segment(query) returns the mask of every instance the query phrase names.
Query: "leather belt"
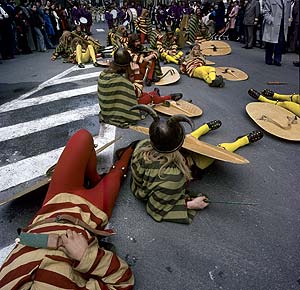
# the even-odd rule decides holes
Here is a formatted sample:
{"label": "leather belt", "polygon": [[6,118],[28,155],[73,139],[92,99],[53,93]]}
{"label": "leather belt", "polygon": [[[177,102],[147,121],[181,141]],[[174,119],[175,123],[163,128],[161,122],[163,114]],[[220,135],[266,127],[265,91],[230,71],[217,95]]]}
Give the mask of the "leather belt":
{"label": "leather belt", "polygon": [[98,230],[93,228],[86,223],[79,219],[67,214],[61,214],[51,218],[47,218],[38,222],[32,224],[21,230],[25,232],[37,226],[48,223],[63,223],[65,222],[80,226],[88,231],[92,234],[96,235],[97,236],[101,236],[106,237],[111,236],[116,234],[113,230],[107,229],[109,230]]}

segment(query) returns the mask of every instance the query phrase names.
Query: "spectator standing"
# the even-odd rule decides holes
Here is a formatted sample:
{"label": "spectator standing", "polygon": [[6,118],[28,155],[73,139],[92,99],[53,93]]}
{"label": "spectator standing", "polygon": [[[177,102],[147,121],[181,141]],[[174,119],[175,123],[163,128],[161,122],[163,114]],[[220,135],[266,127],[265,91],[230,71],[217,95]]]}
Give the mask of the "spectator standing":
{"label": "spectator standing", "polygon": [[217,2],[215,6],[215,32],[218,33],[225,27],[225,6],[223,0]]}
{"label": "spectator standing", "polygon": [[245,11],[245,5],[244,1],[241,1],[239,7],[238,16],[237,14],[236,21],[236,26],[237,40],[242,43],[246,43],[244,41],[244,26],[243,22]]}
{"label": "spectator standing", "polygon": [[32,53],[32,52],[28,44],[27,37],[27,28],[31,26],[30,25],[28,19],[19,5],[16,8],[16,14],[15,18],[17,35],[17,46],[21,54],[27,54]]}
{"label": "spectator standing", "polygon": [[34,3],[31,8],[31,25],[33,29],[36,39],[37,50],[41,52],[45,52],[46,51],[46,47],[43,34],[42,35],[41,29],[43,29],[43,25],[44,25],[42,18],[40,16],[37,11],[37,7]]}
{"label": "spectator standing", "polygon": [[239,10],[239,6],[237,1],[234,1],[230,12],[229,15],[228,14],[230,24],[229,25],[229,40],[236,40],[237,36],[236,31],[236,20]]}
{"label": "spectator standing", "polygon": [[285,42],[287,39],[288,25],[291,9],[291,0],[263,0],[263,8],[264,24],[263,41],[266,41],[265,48],[265,63],[269,65],[273,64],[277,66],[281,66],[282,55]]}
{"label": "spectator standing", "polygon": [[246,1],[245,2],[245,13],[243,23],[245,27],[245,46],[243,46],[243,48],[248,49],[252,49],[254,45],[254,35],[255,27],[258,23],[260,11],[260,4],[258,0],[248,0]]}
{"label": "spectator standing", "polygon": [[291,32],[291,36],[289,46],[289,51],[292,52],[296,52],[298,48],[298,54],[299,52],[299,32],[300,28],[299,25],[299,0],[295,0],[294,3],[292,11],[292,15]]}

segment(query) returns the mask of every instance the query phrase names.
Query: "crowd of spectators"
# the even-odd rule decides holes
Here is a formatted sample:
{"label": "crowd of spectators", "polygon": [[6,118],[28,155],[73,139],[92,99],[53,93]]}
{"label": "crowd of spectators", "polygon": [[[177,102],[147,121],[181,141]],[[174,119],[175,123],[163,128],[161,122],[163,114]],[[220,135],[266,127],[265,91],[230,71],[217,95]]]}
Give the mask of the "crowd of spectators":
{"label": "crowd of spectators", "polygon": [[[27,54],[36,51],[45,51],[53,48],[57,45],[59,38],[64,30],[72,30],[75,24],[80,22],[80,17],[87,19],[84,29],[90,35],[92,22],[106,21],[109,27],[131,23],[132,17],[139,17],[144,7],[138,1],[130,2],[124,2],[122,6],[117,5],[115,1],[105,2],[103,7],[98,5],[93,7],[87,3],[67,2],[66,7],[52,1],[40,2],[30,2],[23,0],[20,5],[16,5],[14,0],[0,0],[0,52],[3,59],[13,58],[17,54]],[[151,22],[154,27],[163,31],[170,27],[175,30],[180,25],[183,15],[192,15],[200,7],[202,15],[202,20],[214,39],[222,39],[242,42],[245,48],[257,47],[264,48],[263,34],[264,24],[263,9],[264,1],[254,0],[229,1],[225,3],[221,0],[214,2],[209,1],[203,2],[173,1],[168,5],[159,3],[155,5],[151,3],[146,5],[150,13]],[[299,0],[292,0],[292,7],[288,25],[288,38],[284,50],[286,52],[299,52]]]}
{"label": "crowd of spectators", "polygon": [[0,0],[0,53],[3,60],[14,58],[17,54],[29,54],[35,51],[44,52],[48,49],[53,49],[57,45],[64,30],[70,30],[74,29],[75,25],[80,23],[80,18],[83,17],[87,20],[84,26],[85,31],[90,35],[90,29],[92,25],[91,6],[84,4],[80,4],[76,2],[68,2],[65,8],[58,3],[50,1],[40,2],[41,1],[28,2],[28,0],[22,0],[20,4],[16,5],[14,0],[8,0],[6,1]]}

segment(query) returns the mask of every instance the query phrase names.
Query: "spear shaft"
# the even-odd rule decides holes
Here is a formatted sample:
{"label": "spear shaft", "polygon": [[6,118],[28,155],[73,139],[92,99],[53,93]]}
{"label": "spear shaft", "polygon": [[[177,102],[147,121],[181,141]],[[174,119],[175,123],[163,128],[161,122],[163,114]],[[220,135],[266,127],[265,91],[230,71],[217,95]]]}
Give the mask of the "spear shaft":
{"label": "spear shaft", "polygon": [[221,201],[206,199],[204,199],[204,202],[209,203],[217,203],[228,204],[243,205],[256,205],[259,203],[247,203],[243,202],[231,201]]}

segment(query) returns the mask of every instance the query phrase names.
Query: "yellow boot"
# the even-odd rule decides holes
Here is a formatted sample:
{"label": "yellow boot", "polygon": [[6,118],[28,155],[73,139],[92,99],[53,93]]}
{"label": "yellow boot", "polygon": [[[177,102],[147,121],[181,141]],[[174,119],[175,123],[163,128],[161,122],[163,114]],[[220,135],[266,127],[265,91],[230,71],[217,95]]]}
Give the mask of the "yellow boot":
{"label": "yellow boot", "polygon": [[165,60],[167,63],[171,63],[169,62],[173,63],[178,64],[179,61],[173,56],[169,55],[168,54],[164,52],[164,53],[161,54],[161,55]]}
{"label": "yellow boot", "polygon": [[209,132],[209,131],[218,129],[222,124],[223,123],[219,120],[214,120],[204,124],[197,129],[192,132],[191,135],[197,139],[203,135],[204,135]]}
{"label": "yellow boot", "polygon": [[[234,142],[228,143],[222,143],[218,145],[226,150],[231,152],[235,152],[238,149],[249,144],[249,143],[253,143],[259,141],[263,136],[263,132],[259,131],[254,131],[248,134],[237,138]],[[193,162],[194,165],[200,169],[203,170],[210,166],[215,160],[215,159],[206,156],[200,155],[202,154],[191,153],[191,158]],[[189,162],[191,162],[190,159]]]}
{"label": "yellow boot", "polygon": [[280,94],[276,93],[273,91],[269,89],[265,89],[261,91],[261,94],[266,97],[270,97],[274,99],[274,100],[289,101],[294,102],[300,104],[300,95],[298,94],[290,94],[292,95]]}
{"label": "yellow boot", "polygon": [[290,111],[296,115],[296,116],[300,117],[300,104],[294,103],[296,102],[286,101],[280,101],[270,100],[262,95],[257,91],[253,89],[249,89],[248,92],[249,95],[254,98],[262,102],[270,103],[284,108]]}

